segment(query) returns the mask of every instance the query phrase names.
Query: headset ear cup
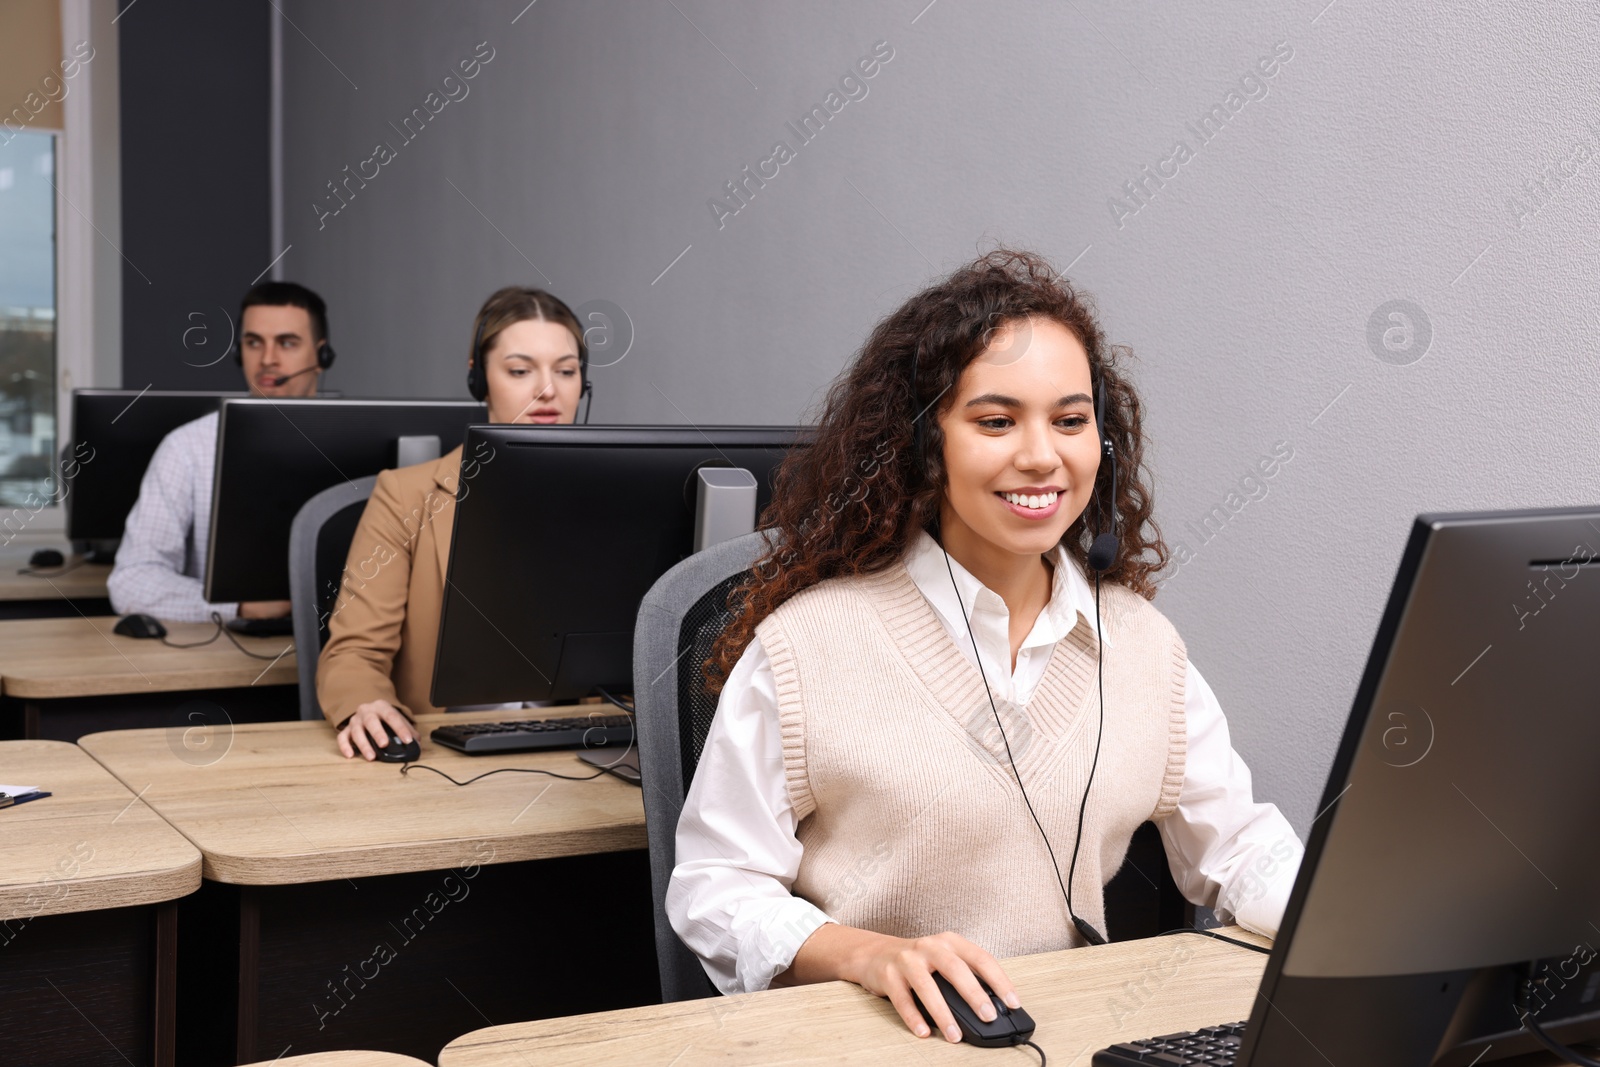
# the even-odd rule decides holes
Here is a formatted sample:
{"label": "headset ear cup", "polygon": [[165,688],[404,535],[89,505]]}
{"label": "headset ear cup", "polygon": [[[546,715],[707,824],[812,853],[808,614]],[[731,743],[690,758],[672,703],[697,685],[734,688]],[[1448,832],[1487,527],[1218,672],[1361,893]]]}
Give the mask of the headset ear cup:
{"label": "headset ear cup", "polygon": [[330,343],[325,338],[318,350],[318,366],[323,370],[330,369],[336,358],[336,353]]}
{"label": "headset ear cup", "polygon": [[481,316],[475,327],[473,346],[468,369],[468,382],[469,394],[478,402],[486,402],[488,393],[487,380],[481,360],[484,323]]}
{"label": "headset ear cup", "polygon": [[1106,481],[1109,503],[1103,503],[1097,483],[1094,497],[1098,531],[1089,548],[1086,561],[1089,567],[1098,572],[1106,571],[1114,564],[1120,547],[1117,531],[1118,523],[1116,507],[1117,485],[1117,460],[1114,443],[1104,427],[1104,418],[1106,398],[1103,378],[1096,383],[1094,403],[1097,435],[1101,446],[1102,466],[1109,464]]}

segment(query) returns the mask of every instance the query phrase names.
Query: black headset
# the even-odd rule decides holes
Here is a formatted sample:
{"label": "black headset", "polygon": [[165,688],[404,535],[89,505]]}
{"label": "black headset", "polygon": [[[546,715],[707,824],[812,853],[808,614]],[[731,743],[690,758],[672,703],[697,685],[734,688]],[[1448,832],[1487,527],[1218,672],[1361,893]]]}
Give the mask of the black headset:
{"label": "black headset", "polygon": [[[1109,569],[1115,562],[1119,547],[1116,501],[1118,483],[1115,447],[1105,428],[1105,386],[1102,380],[1093,384],[1096,433],[1099,439],[1103,462],[1110,462],[1109,493],[1111,501],[1109,520],[1097,492],[1094,499],[1098,527],[1103,527],[1091,543],[1087,556],[1088,566],[1098,574]],[[911,404],[913,411],[914,450],[918,463],[926,471],[925,436],[923,418],[934,402],[919,410],[918,380],[921,346],[919,342],[912,361],[910,376]]]}
{"label": "black headset", "polygon": [[[1103,378],[1094,384],[1095,423],[1103,460],[1111,463],[1109,477],[1110,509],[1101,504],[1097,492],[1095,500],[1097,527],[1103,527],[1091,543],[1086,562],[1094,574],[1096,619],[1097,683],[1099,718],[1094,757],[1080,802],[1074,848],[1067,878],[1064,883],[1053,849],[1027,794],[1018,771],[984,671],[972,628],[959,592],[948,553],[941,544],[951,582],[961,611],[993,715],[1020,791],[1050,856],[1053,868],[1065,899],[1069,917],[1074,926],[1090,945],[1104,945],[1108,939],[1086,920],[1076,914],[1072,901],[1072,887],[1082,835],[1083,818],[1098,763],[1104,724],[1103,641],[1100,607],[1100,578],[1114,563],[1119,552],[1118,521],[1116,509],[1117,471],[1115,449],[1104,423],[1106,388]],[[927,409],[913,411],[914,440],[917,460],[926,467],[922,418]],[[910,379],[913,410],[918,405],[917,374],[921,349],[920,342],[913,358]]]}
{"label": "black headset", "polygon": [[[478,402],[487,402],[488,388],[484,355],[482,351],[484,329],[486,317],[480,313],[476,327],[467,377],[469,393]],[[580,403],[587,397],[589,402],[584,406],[582,421],[586,425],[592,405],[593,387],[587,375],[588,351],[581,324],[577,338],[579,351],[580,389]],[[529,292],[550,296],[541,290],[531,290]]]}
{"label": "black headset", "polygon": [[[328,370],[333,364],[336,358],[336,354],[325,333],[317,350],[317,369]],[[242,352],[236,338],[232,347],[232,351],[236,364],[242,366]],[[311,368],[294,373],[307,373]],[[324,332],[327,326],[324,324]]]}

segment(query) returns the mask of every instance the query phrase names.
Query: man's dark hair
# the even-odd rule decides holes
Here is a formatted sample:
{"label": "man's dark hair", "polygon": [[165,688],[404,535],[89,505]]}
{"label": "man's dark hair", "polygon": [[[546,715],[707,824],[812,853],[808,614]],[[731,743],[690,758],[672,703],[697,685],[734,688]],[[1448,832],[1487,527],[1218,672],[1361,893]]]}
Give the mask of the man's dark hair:
{"label": "man's dark hair", "polygon": [[245,295],[242,302],[240,325],[242,329],[244,311],[253,306],[293,306],[308,311],[314,332],[313,343],[327,339],[327,321],[325,304],[321,297],[308,288],[293,282],[269,281],[254,285]]}

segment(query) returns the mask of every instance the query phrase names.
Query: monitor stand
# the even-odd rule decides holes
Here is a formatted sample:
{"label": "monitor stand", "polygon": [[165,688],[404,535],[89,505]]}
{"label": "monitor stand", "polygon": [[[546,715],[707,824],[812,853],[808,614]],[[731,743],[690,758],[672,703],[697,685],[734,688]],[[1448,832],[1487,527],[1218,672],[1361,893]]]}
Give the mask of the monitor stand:
{"label": "monitor stand", "polygon": [[716,544],[753,532],[756,520],[757,482],[749,470],[739,467],[707,467],[697,470],[694,551],[698,553]]}

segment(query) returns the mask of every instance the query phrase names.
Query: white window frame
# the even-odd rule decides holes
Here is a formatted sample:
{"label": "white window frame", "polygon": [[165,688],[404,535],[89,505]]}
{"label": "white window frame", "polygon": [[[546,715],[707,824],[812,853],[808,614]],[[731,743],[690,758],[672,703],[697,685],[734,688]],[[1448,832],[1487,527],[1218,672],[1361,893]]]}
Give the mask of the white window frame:
{"label": "white window frame", "polygon": [[[39,128],[37,132],[56,134],[55,180],[60,193],[55,200],[56,317],[55,322],[56,454],[70,432],[71,390],[105,384],[95,358],[96,326],[95,278],[99,235],[92,221],[95,199],[94,102],[98,93],[116,93],[115,62],[89,63],[81,67],[62,103],[64,129]],[[79,41],[91,40],[97,50],[116,47],[115,31],[96,33],[92,20],[93,0],[60,0],[61,37],[64,51]],[[15,538],[16,543],[60,542],[65,533],[64,508],[55,505],[42,509]],[[110,373],[120,378],[120,353],[112,362]],[[119,234],[104,237],[115,241]]]}

